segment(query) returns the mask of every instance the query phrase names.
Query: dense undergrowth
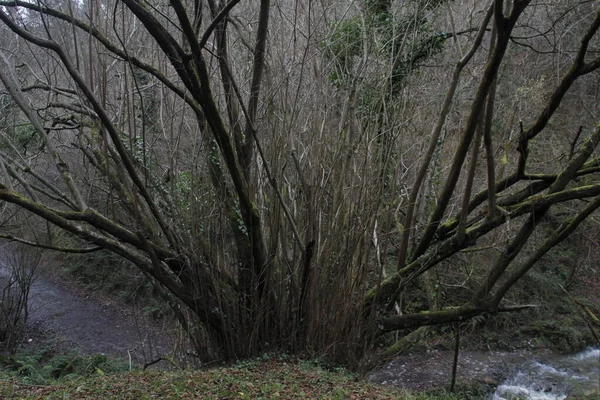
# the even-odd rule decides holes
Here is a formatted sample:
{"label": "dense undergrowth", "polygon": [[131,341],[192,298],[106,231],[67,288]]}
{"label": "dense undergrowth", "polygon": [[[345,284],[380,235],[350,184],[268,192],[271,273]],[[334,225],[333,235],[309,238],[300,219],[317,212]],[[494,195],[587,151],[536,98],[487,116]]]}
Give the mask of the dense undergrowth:
{"label": "dense undergrowth", "polygon": [[123,360],[112,358],[102,354],[85,355],[73,350],[66,350],[58,341],[45,341],[39,345],[32,347],[23,347],[13,355],[0,355],[0,372],[3,380],[14,380],[25,386],[42,386],[78,380],[86,377],[101,376],[129,371],[131,367]]}

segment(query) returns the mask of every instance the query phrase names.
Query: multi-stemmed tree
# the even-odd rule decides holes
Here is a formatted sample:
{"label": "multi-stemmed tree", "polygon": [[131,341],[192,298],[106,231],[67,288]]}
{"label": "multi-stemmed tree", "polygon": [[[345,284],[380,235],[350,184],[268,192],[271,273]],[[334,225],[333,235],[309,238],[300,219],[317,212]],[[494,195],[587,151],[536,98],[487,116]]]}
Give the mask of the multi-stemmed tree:
{"label": "multi-stemmed tree", "polygon": [[[551,154],[529,155],[538,142],[558,133],[549,124],[578,82],[596,73],[600,11],[586,1],[543,7],[530,0],[473,2],[469,15],[454,12],[454,2],[415,0],[398,5],[371,0],[352,6],[318,3],[224,2],[142,1],[34,2],[0,1],[3,40],[1,78],[3,83],[0,199],[16,208],[5,206],[4,221],[20,208],[70,235],[70,247],[49,239],[35,242],[7,231],[3,237],[50,249],[75,252],[111,251],[132,263],[155,284],[200,348],[210,357],[243,357],[269,349],[324,352],[353,362],[385,332],[465,320],[471,317],[526,307],[502,304],[507,292],[549,251],[567,237],[600,206],[599,164],[594,152],[600,138],[597,110],[587,112],[566,144],[563,163],[552,163]],[[466,249],[482,250],[501,234],[502,251],[486,253],[487,263],[465,289],[466,295],[430,304],[431,312],[420,312],[401,294],[437,267]],[[519,68],[514,62],[528,49],[554,57],[558,66],[540,101],[523,109],[531,115],[517,115],[518,120],[499,122],[515,89],[507,75]],[[552,207],[563,207],[560,224],[542,240],[529,240]],[[448,83],[432,91],[427,68],[437,62]],[[545,47],[561,23],[576,20],[568,36]],[[550,162],[543,170],[531,171],[532,162]],[[517,133],[510,140],[502,136],[501,127]],[[458,132],[452,140],[446,137],[449,128]]]}

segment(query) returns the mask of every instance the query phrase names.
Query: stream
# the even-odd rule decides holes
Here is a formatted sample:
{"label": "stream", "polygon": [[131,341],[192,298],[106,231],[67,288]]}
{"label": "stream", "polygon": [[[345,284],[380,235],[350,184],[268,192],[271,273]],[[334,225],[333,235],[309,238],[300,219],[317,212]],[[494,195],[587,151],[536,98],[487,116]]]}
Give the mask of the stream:
{"label": "stream", "polygon": [[[582,352],[568,356],[554,354],[547,350],[481,351],[461,351],[458,362],[457,381],[464,385],[481,384],[495,388],[495,392],[489,395],[487,400],[565,400],[592,393],[599,397],[584,397],[587,399],[600,398],[600,348],[592,347]],[[428,350],[415,353],[400,355],[382,368],[372,373],[369,378],[373,383],[402,387],[417,391],[435,388],[448,387],[450,382],[454,352],[450,350]]]}
{"label": "stream", "polygon": [[529,399],[534,400],[564,400],[573,395],[584,395],[597,392],[600,388],[600,348],[591,348],[577,354],[569,356],[546,355],[527,362],[519,367],[518,372],[510,377],[503,383],[497,387],[496,392],[492,395],[491,400]]}

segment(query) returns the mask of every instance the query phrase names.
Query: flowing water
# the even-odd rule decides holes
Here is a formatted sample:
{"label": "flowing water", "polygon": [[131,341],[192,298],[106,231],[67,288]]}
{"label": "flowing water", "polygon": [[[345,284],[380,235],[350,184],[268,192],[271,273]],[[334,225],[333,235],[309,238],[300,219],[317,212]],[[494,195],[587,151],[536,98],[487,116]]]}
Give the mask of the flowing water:
{"label": "flowing water", "polygon": [[500,385],[492,396],[491,400],[513,400],[520,399],[543,400],[565,400],[574,396],[595,393],[600,397],[600,348],[591,348],[580,353],[569,356],[550,356],[534,361],[527,362],[520,367],[517,373]]}

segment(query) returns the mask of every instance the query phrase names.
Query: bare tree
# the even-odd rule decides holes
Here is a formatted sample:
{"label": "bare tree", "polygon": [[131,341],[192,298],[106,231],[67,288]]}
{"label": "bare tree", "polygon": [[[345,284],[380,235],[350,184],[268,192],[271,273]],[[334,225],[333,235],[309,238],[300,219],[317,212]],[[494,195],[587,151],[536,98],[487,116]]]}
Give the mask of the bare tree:
{"label": "bare tree", "polygon": [[[179,319],[210,357],[236,358],[275,348],[297,351],[318,351],[355,363],[380,335],[408,328],[461,321],[475,316],[528,308],[528,304],[503,304],[508,291],[541,257],[572,233],[600,204],[596,149],[600,136],[596,113],[590,111],[573,141],[565,143],[570,151],[564,163],[533,173],[529,168],[545,158],[529,154],[543,135],[555,133],[548,125],[577,83],[600,68],[595,42],[600,24],[600,11],[586,2],[571,2],[546,33],[530,34],[549,20],[545,9],[529,0],[469,2],[471,13],[458,14],[444,1],[410,1],[396,9],[387,1],[365,2],[365,6],[260,2],[258,10],[238,2],[143,2],[134,0],[57,4],[16,1],[0,2],[0,15],[6,40],[0,74],[14,119],[4,122],[0,198],[38,216],[73,236],[72,247],[37,243],[51,250],[77,251],[110,250],[134,264],[160,287]],[[401,296],[408,286],[465,250],[476,250],[501,231],[507,242],[463,296],[450,304],[431,304],[431,313],[407,312]],[[548,57],[556,57],[558,67],[543,101],[526,109],[536,118],[507,118],[506,128],[516,134],[504,139],[496,122],[507,115],[505,99],[512,90],[506,75],[525,51],[536,50],[566,20],[577,21],[577,37],[552,44]],[[562,224],[540,244],[529,240],[550,209],[571,204]],[[28,153],[15,129],[23,125],[38,142],[35,154]],[[423,90],[435,73],[450,80],[443,90]],[[458,133],[451,139],[445,139],[449,129]],[[479,168],[477,160],[486,159],[486,168]],[[563,55],[557,47],[571,46]]]}

